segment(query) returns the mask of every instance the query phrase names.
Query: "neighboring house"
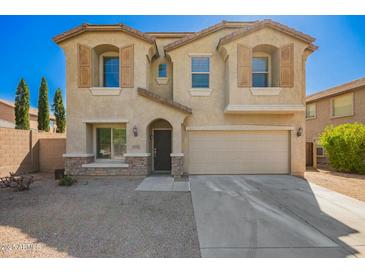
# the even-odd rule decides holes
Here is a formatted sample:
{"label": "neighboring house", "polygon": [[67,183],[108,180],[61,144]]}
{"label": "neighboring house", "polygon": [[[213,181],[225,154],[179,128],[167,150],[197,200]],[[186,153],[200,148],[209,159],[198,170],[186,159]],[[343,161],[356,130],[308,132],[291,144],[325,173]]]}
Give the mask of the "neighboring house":
{"label": "neighboring house", "polygon": [[306,120],[307,164],[309,166],[326,165],[329,163],[324,149],[318,142],[318,138],[326,126],[330,125],[334,125],[334,126],[346,123],[360,122],[365,123],[365,77],[357,80],[334,87],[308,96],[306,100]]}
{"label": "neighboring house", "polygon": [[76,175],[146,175],[152,172],[168,172],[175,176],[185,174],[288,174],[303,176],[305,169],[305,138],[302,134],[305,126],[305,60],[316,48],[312,37],[270,20],[252,22],[223,22],[195,33],[177,33],[165,32],[143,33],[125,25],[93,25],[85,24],[57,36],[53,39],[64,51],[66,57],[67,87],[67,134],[66,173]]}
{"label": "neighboring house", "polygon": [[[14,104],[15,103],[0,99],[0,127],[13,128],[15,128],[15,112],[14,108],[15,108]],[[29,111],[30,129],[37,130],[38,126],[38,109],[30,107]],[[55,117],[52,115],[50,115],[50,132],[56,132],[56,126]]]}

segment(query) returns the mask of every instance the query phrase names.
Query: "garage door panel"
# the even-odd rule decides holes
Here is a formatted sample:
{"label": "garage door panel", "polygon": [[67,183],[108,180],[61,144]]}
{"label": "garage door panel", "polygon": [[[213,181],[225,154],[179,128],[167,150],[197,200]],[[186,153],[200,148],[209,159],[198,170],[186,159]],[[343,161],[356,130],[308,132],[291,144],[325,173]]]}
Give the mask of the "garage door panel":
{"label": "garage door panel", "polygon": [[[253,152],[261,151],[265,152],[270,151],[277,151],[279,152],[284,150],[287,151],[288,143],[287,141],[278,142],[273,140],[270,142],[265,142],[258,140],[253,140],[249,141],[245,140],[239,141],[234,141],[224,140],[224,142],[220,141],[220,142],[201,141],[191,144],[191,149],[206,150],[210,150],[213,146],[215,151],[228,151],[228,150],[232,151]],[[260,141],[260,146],[252,146],[252,143],[256,143]]]}
{"label": "garage door panel", "polygon": [[244,131],[240,132],[234,131],[208,131],[195,131],[189,133],[189,172],[192,174],[284,174],[289,173],[289,135],[287,131]]}

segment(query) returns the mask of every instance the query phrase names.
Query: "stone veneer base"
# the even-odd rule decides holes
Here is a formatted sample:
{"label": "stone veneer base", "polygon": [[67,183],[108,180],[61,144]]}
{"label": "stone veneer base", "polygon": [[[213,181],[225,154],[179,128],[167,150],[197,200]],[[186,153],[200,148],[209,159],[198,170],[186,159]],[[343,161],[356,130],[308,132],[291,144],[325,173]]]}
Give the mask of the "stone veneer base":
{"label": "stone veneer base", "polygon": [[172,175],[177,178],[181,177],[183,174],[183,164],[184,156],[171,156],[171,175]]}
{"label": "stone veneer base", "polygon": [[94,162],[94,156],[90,156],[86,157],[65,157],[65,174],[69,175],[78,176],[134,176],[145,176],[149,174],[151,167],[150,161],[150,156],[136,157],[126,157],[126,162],[128,165],[128,167],[82,167],[82,165]]}

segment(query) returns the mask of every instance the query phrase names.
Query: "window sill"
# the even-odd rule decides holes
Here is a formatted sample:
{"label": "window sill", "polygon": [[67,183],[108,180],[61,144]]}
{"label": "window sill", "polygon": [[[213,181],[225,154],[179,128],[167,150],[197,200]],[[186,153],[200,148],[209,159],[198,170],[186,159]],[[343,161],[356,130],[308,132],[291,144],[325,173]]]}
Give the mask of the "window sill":
{"label": "window sill", "polygon": [[95,96],[116,96],[120,95],[121,91],[121,88],[117,87],[116,88],[100,87],[93,87],[89,89],[92,95]]}
{"label": "window sill", "polygon": [[191,88],[190,91],[191,96],[202,97],[206,96],[210,96],[212,92],[212,89],[210,88]]}
{"label": "window sill", "polygon": [[306,120],[312,120],[318,118],[316,117],[306,117]]}
{"label": "window sill", "polygon": [[336,116],[332,116],[329,118],[333,119],[342,118],[351,117],[355,115],[353,114],[349,114],[349,115]]}
{"label": "window sill", "polygon": [[156,77],[155,81],[156,79],[156,82],[160,85],[164,85],[168,84],[168,78],[166,77]]}
{"label": "window sill", "polygon": [[250,88],[252,95],[257,96],[275,96],[280,94],[281,90],[281,88],[279,87],[264,87],[262,88]]}

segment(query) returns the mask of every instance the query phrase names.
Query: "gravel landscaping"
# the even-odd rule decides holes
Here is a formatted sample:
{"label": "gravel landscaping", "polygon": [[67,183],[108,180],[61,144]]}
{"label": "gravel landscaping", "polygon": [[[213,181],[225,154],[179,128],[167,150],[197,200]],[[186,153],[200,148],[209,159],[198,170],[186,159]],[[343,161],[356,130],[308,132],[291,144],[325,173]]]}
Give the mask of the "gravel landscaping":
{"label": "gravel landscaping", "polygon": [[337,172],[324,169],[319,169],[317,170],[311,169],[306,171],[305,178],[312,183],[316,184],[329,189],[362,201],[365,201],[365,175],[350,174]]}
{"label": "gravel landscaping", "polygon": [[77,184],[70,187],[58,187],[50,174],[37,174],[35,182],[29,191],[21,192],[14,192],[8,189],[0,189],[0,257],[200,257],[200,252],[190,192],[152,192],[134,191],[143,179],[130,179],[115,177],[86,178],[78,180]]}

